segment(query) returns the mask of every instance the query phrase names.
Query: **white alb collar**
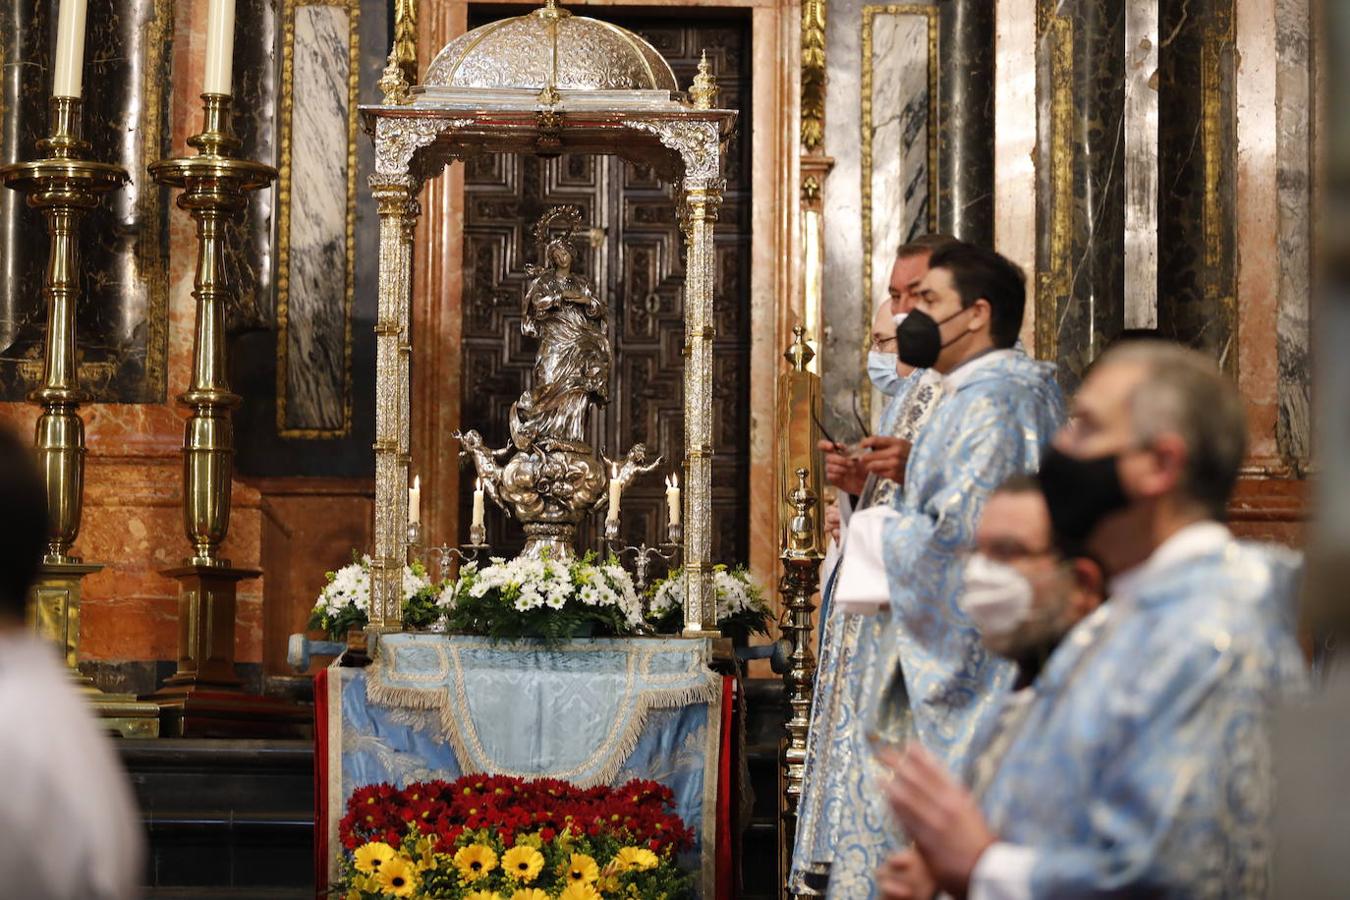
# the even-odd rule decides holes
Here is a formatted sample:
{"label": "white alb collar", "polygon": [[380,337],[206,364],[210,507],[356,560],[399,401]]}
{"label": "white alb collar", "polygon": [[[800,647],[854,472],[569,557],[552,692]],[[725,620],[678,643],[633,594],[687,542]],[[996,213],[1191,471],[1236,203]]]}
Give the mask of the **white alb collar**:
{"label": "white alb collar", "polygon": [[1136,598],[1149,584],[1172,568],[1223,548],[1233,539],[1231,533],[1225,525],[1212,521],[1202,521],[1183,527],[1165,541],[1142,563],[1118,575],[1110,582],[1111,605],[1119,605],[1119,601]]}
{"label": "white alb collar", "polygon": [[1017,351],[1013,348],[1005,348],[990,351],[974,358],[959,365],[943,377],[942,385],[945,394],[950,394],[956,391],[969,382],[973,375],[981,369],[996,362],[1008,358]]}

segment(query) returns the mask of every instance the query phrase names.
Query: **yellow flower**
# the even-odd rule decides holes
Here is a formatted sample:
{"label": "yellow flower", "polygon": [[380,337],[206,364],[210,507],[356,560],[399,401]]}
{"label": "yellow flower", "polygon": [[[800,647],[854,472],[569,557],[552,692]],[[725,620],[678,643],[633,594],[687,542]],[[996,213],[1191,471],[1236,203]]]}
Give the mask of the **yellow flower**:
{"label": "yellow flower", "polygon": [[501,862],[504,871],[511,877],[519,881],[526,883],[532,882],[538,875],[542,869],[545,861],[543,855],[536,849],[526,846],[515,846],[503,854]]}
{"label": "yellow flower", "polygon": [[643,871],[654,868],[660,863],[657,855],[649,849],[639,847],[630,846],[620,849],[615,859],[622,871],[638,870]]}
{"label": "yellow flower", "polygon": [[397,851],[387,843],[375,841],[364,844],[355,851],[355,863],[358,870],[367,874],[374,874],[381,868],[382,864],[397,856]]}
{"label": "yellow flower", "polygon": [[510,900],[552,900],[546,892],[536,888],[522,888],[513,893]]}
{"label": "yellow flower", "polygon": [[571,883],[581,883],[589,885],[595,882],[599,876],[599,869],[597,863],[590,855],[574,853],[565,871],[565,880]]}
{"label": "yellow flower", "polygon": [[380,886],[383,893],[391,894],[397,897],[405,897],[413,895],[418,886],[418,881],[416,871],[411,861],[401,856],[397,856],[386,861],[380,866],[377,877]]}
{"label": "yellow flower", "polygon": [[573,881],[558,896],[558,900],[602,900],[601,895],[588,883],[580,881]]}
{"label": "yellow flower", "polygon": [[464,900],[504,900],[498,892],[487,890],[471,891],[464,895]]}
{"label": "yellow flower", "polygon": [[475,881],[484,876],[497,866],[497,855],[489,846],[482,844],[474,844],[469,846],[460,848],[455,854],[453,860],[461,875],[462,880],[469,882]]}

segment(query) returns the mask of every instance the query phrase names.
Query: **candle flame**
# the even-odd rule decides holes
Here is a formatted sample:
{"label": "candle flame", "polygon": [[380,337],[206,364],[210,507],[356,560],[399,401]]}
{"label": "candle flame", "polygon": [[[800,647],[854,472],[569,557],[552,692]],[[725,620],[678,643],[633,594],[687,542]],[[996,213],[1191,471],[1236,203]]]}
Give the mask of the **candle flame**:
{"label": "candle flame", "polygon": [[483,482],[481,476],[476,478],[475,490],[481,491],[483,486]]}
{"label": "candle flame", "polygon": [[678,481],[678,476],[675,472],[666,478],[666,487],[672,489],[678,489],[679,484]]}
{"label": "candle flame", "polygon": [[620,471],[620,466],[616,463],[611,463],[611,479],[617,479],[619,475]]}
{"label": "candle flame", "polygon": [[420,490],[420,475],[416,475],[414,479],[413,488],[415,490]]}

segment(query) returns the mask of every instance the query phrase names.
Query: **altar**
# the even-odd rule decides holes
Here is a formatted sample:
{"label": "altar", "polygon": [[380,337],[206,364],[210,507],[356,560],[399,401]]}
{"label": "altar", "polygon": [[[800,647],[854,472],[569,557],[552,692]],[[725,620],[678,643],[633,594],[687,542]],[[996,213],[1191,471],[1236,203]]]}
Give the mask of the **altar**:
{"label": "altar", "polygon": [[700,897],[730,897],[734,803],[726,803],[719,818],[719,797],[732,798],[737,787],[733,715],[735,679],[709,670],[712,642],[678,638],[582,639],[547,647],[534,643],[500,644],[468,636],[402,634],[385,637],[380,657],[367,668],[332,667],[319,675],[316,700],[319,884],[334,884],[343,841],[340,824],[352,795],[372,785],[399,787],[476,775],[528,779],[559,779],[582,789],[653,781],[671,790],[673,811],[691,832],[692,842],[680,853],[683,865],[695,872]]}
{"label": "altar", "polygon": [[[660,53],[632,32],[566,11],[549,0],[543,8],[477,28],[442,48],[415,87],[392,58],[379,84],[385,103],[361,108],[377,152],[370,184],[380,215],[373,554],[350,568],[314,613],[329,632],[362,622],[365,629],[344,659],[317,676],[318,882],[351,895],[460,896],[732,898],[735,680],[712,669],[725,615],[745,615],[718,603],[729,574],[711,558],[713,232],[721,199],[723,153],[736,113],[715,107],[716,85],[705,57],[687,94]],[[417,514],[420,485],[410,477],[411,262],[420,188],[449,164],[488,152],[613,154],[641,164],[677,185],[687,255],[684,314],[683,408],[683,454],[666,473],[667,525],[657,547],[624,541],[623,492],[638,478],[656,477],[668,454],[646,450],[652,435],[626,435],[627,449],[595,446],[589,418],[608,401],[614,350],[605,288],[573,270],[583,218],[577,206],[553,206],[532,224],[533,247],[520,302],[520,333],[539,348],[526,388],[509,408],[507,446],[495,447],[473,426],[448,435],[475,470],[469,541],[455,547],[424,539]],[[522,553],[507,560],[487,545],[484,518],[491,509],[519,523],[526,539]],[[678,611],[675,634],[658,637],[657,595]],[[661,592],[647,578],[651,570],[670,571]],[[599,536],[584,525],[603,514]]]}

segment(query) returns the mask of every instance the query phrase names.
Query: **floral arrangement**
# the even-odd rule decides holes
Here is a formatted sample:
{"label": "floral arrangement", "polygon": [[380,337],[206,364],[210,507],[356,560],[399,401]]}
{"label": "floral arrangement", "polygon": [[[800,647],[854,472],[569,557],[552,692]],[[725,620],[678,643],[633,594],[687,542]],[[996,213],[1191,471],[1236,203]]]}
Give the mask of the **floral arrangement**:
{"label": "floral arrangement", "polygon": [[[327,583],[321,592],[311,613],[307,627],[324,630],[334,640],[344,640],[349,629],[363,627],[368,623],[371,589],[370,556],[354,557],[353,563],[327,575]],[[409,628],[433,628],[441,617],[441,610],[437,604],[439,589],[432,584],[422,564],[404,567],[403,576],[403,621]]]}
{"label": "floral arrangement", "polygon": [[[730,569],[724,565],[716,565],[714,571],[718,624],[724,631],[739,631],[767,634],[771,611],[762,589],[743,565]],[[649,590],[648,621],[656,630],[667,633],[679,630],[685,597],[684,577],[682,572],[671,570],[665,578],[653,584]]]}
{"label": "floral arrangement", "polygon": [[490,565],[480,569],[474,562],[464,564],[456,581],[446,583],[438,599],[449,631],[487,635],[495,639],[542,638],[549,642],[590,633],[617,636],[631,635],[643,627],[642,605],[630,576],[612,557],[600,564],[594,554],[568,562],[544,558],[492,559]]}
{"label": "floral arrangement", "polygon": [[693,835],[674,811],[672,791],[656,782],[635,780],[618,787],[578,788],[556,779],[524,780],[510,777],[466,776],[451,783],[440,781],[411,784],[401,790],[384,783],[360,788],[352,794],[338,829],[343,848],[336,893],[351,900],[392,896],[465,900],[608,900],[612,898],[687,900],[694,896],[692,879],[677,863],[678,852],[692,847]]}

